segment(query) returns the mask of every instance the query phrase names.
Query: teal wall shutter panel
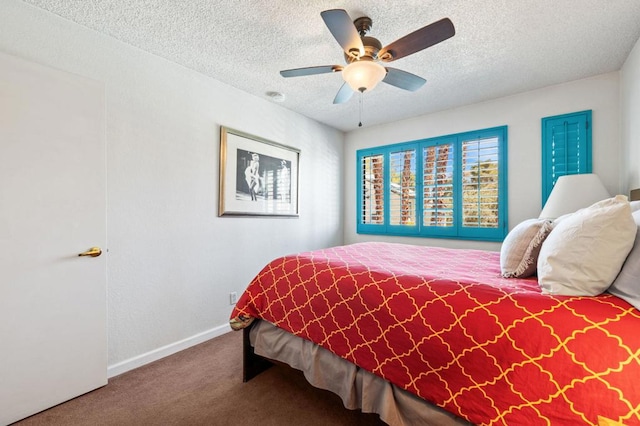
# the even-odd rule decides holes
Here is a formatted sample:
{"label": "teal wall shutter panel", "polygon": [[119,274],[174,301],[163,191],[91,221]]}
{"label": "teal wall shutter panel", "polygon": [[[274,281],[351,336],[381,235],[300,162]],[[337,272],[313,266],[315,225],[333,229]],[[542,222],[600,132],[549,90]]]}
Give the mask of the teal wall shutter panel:
{"label": "teal wall shutter panel", "polygon": [[578,112],[543,118],[542,123],[542,205],[543,207],[555,183],[560,176],[572,174],[592,173],[592,147],[591,132],[592,110]]}

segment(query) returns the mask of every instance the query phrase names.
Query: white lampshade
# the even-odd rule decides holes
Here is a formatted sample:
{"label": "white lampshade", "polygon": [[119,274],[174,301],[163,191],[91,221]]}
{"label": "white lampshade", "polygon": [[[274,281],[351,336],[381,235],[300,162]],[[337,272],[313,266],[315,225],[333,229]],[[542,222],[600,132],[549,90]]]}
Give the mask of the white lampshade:
{"label": "white lampshade", "polygon": [[539,217],[545,219],[554,219],[568,213],[572,213],[578,210],[610,197],[610,195],[597,175],[593,174],[574,174],[559,177],[549,196]]}
{"label": "white lampshade", "polygon": [[347,65],[342,71],[342,76],[345,82],[355,91],[363,92],[366,90],[371,90],[386,76],[386,69],[376,62],[369,60],[359,60]]}

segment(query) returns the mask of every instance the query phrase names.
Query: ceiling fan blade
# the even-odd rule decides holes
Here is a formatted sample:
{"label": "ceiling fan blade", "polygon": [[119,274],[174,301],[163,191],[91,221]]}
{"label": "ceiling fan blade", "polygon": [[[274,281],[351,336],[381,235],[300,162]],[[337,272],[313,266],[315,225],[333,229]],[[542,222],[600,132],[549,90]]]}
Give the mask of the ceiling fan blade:
{"label": "ceiling fan blade", "polygon": [[280,74],[284,77],[292,77],[312,75],[328,73],[337,72],[342,71],[343,67],[339,65],[328,65],[326,66],[318,66],[292,69],[280,71]]}
{"label": "ceiling fan blade", "polygon": [[441,20],[433,23],[411,33],[401,38],[382,48],[378,53],[377,58],[385,62],[389,62],[412,54],[441,42],[455,35],[455,29],[452,22],[446,17]]}
{"label": "ceiling fan blade", "polygon": [[401,70],[389,67],[386,67],[387,73],[382,81],[386,83],[408,91],[416,91],[426,83],[426,80],[414,74],[409,73]]}
{"label": "ceiling fan blade", "polygon": [[352,96],[354,92],[353,91],[349,85],[345,82],[339,90],[334,99],[333,104],[339,104],[347,102]]}
{"label": "ceiling fan blade", "polygon": [[359,57],[364,55],[364,47],[360,36],[351,19],[345,10],[341,9],[332,9],[321,12],[321,16],[330,31],[336,40],[347,54],[353,57]]}

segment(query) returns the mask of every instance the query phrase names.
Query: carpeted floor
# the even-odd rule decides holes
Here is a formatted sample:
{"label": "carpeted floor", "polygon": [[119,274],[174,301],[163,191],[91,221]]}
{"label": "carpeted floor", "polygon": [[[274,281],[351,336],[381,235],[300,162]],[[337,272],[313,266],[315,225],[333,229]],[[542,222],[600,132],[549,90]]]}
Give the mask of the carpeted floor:
{"label": "carpeted floor", "polygon": [[21,426],[56,425],[120,425],[242,425],[246,426],[321,425],[384,425],[378,416],[345,409],[340,399],[332,393],[315,388],[308,384],[300,372],[284,366],[274,366],[247,383],[242,383],[242,332],[231,332],[166,358],[111,379],[108,385],[14,424]]}

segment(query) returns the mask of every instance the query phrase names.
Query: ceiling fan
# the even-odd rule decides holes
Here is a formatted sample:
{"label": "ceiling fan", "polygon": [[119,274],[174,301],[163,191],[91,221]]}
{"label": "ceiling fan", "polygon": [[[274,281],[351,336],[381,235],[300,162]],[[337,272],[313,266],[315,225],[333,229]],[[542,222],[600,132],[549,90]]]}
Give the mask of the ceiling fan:
{"label": "ceiling fan", "polygon": [[396,68],[382,66],[379,62],[388,63],[412,54],[441,42],[455,35],[455,28],[447,17],[406,35],[384,47],[376,38],[366,35],[372,25],[372,20],[368,17],[361,17],[353,21],[344,9],[332,9],[321,12],[321,16],[329,30],[343,50],[347,65],[330,65],[308,67],[279,71],[283,77],[294,77],[337,72],[341,72],[345,82],[339,90],[333,101],[335,105],[349,100],[355,91],[363,92],[371,90],[381,81],[399,88],[415,92],[427,81],[418,76]]}

